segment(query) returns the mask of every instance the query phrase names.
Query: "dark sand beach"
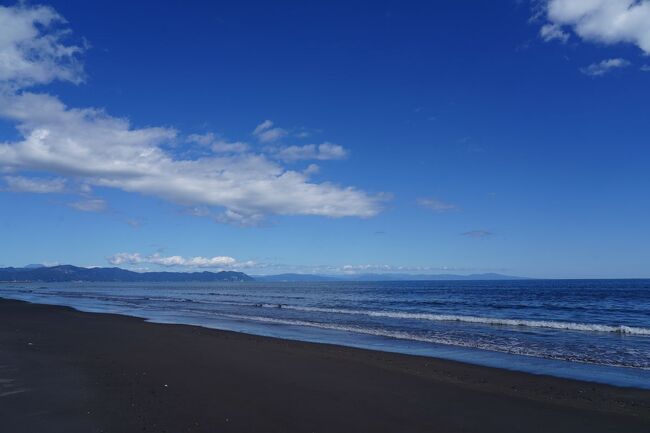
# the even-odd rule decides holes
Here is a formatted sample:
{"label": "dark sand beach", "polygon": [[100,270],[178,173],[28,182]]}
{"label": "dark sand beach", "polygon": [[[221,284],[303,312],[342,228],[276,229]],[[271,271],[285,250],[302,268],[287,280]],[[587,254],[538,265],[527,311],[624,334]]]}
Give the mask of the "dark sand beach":
{"label": "dark sand beach", "polygon": [[154,324],[126,316],[77,312],[69,308],[0,300],[0,433],[99,432],[328,432],[650,432],[650,392],[482,367],[443,360],[268,338],[181,325]]}

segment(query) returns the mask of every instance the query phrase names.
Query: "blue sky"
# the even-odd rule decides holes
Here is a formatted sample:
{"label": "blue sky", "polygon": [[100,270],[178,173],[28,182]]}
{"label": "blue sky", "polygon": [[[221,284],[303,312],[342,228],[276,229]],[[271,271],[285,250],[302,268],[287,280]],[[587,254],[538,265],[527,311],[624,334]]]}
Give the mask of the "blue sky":
{"label": "blue sky", "polygon": [[649,277],[650,164],[650,1],[522,1],[489,2],[185,2],[53,1],[46,4],[0,2],[0,92],[0,266],[21,266],[28,263],[69,263],[86,266],[117,265],[133,269],[204,270],[235,269],[254,274],[289,272],[346,273],[389,272],[462,274],[492,272],[541,277]]}

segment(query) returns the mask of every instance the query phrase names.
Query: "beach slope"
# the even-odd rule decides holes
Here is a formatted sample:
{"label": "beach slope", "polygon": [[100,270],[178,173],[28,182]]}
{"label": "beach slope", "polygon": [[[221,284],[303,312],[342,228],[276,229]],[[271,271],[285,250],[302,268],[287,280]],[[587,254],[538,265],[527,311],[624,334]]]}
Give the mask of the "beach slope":
{"label": "beach slope", "polygon": [[0,433],[101,432],[261,432],[502,432],[650,432],[650,392],[613,387],[489,368],[436,359],[268,338],[182,325],[155,324],[124,316],[80,312],[67,308],[0,299]]}

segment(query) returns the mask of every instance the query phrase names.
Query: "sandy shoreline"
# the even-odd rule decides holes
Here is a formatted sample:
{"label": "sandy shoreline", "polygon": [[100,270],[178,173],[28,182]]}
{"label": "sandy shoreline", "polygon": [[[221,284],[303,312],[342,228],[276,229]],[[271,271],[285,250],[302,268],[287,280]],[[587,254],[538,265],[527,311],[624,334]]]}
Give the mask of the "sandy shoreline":
{"label": "sandy shoreline", "polygon": [[650,391],[622,388],[490,368],[437,359],[270,338],[183,325],[150,324],[139,319],[119,315],[84,313],[64,307],[40,305],[0,299],[0,416],[2,433],[95,432],[366,432],[538,432],[650,432]]}

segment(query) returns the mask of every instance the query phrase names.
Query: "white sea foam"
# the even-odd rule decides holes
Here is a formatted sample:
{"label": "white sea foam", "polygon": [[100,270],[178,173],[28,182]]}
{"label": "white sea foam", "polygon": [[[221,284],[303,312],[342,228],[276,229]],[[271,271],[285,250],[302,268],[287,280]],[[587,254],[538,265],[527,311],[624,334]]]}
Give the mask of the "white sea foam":
{"label": "white sea foam", "polygon": [[[308,307],[289,305],[282,305],[282,308],[300,311],[330,313],[354,315],[364,315],[372,317],[380,317],[400,319],[437,321],[471,323],[484,325],[543,328],[562,330],[594,332],[603,332],[645,336],[650,336],[650,328],[636,327],[624,325],[616,325],[537,320],[498,318],[456,315],[423,313],[415,313],[388,311],[359,310],[315,307]],[[273,305],[263,304],[264,307],[276,307]]]}
{"label": "white sea foam", "polygon": [[380,337],[419,342],[430,343],[485,350],[518,355],[560,360],[619,367],[632,367],[650,371],[649,362],[632,362],[634,363],[605,361],[590,358],[587,354],[573,353],[567,353],[560,351],[550,351],[533,347],[514,344],[508,345],[488,341],[474,340],[466,340],[446,337],[441,335],[420,335],[403,331],[395,331],[329,323],[313,322],[301,320],[281,319],[262,316],[254,316],[231,314],[218,314],[218,316],[230,319],[252,321],[280,325],[299,326],[369,335]]}

